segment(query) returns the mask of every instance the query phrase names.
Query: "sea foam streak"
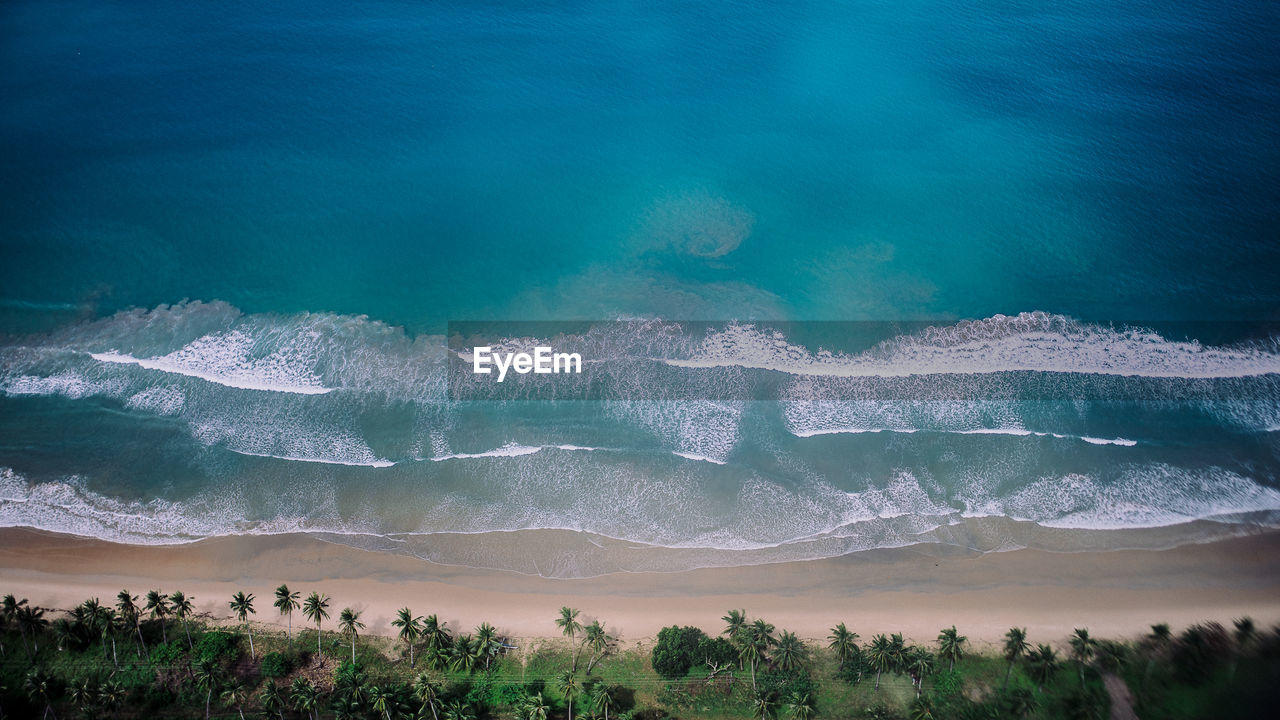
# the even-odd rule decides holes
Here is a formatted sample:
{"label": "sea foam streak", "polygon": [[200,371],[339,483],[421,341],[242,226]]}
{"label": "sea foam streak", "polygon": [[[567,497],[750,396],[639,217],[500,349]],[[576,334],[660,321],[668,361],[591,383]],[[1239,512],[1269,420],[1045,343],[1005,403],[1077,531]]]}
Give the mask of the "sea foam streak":
{"label": "sea foam streak", "polygon": [[[90,353],[94,359],[103,362],[138,365],[143,368],[193,377],[233,388],[253,390],[305,394],[325,394],[333,389],[320,386],[315,378],[282,371],[270,362],[263,364],[244,362],[244,358],[226,358],[224,362],[187,364],[171,356],[150,359],[138,358],[114,352]],[[198,351],[183,348],[192,354]]]}
{"label": "sea foam streak", "polygon": [[1148,330],[1118,330],[1079,323],[1069,318],[1043,313],[1023,313],[1013,317],[997,315],[989,319],[936,328],[882,342],[871,350],[853,355],[814,352],[790,343],[780,332],[764,332],[751,325],[733,325],[709,335],[690,358],[664,358],[665,363],[688,368],[740,367],[775,371],[798,375],[846,377],[900,377],[916,375],[973,374],[1019,371],[1181,378],[1249,377],[1280,372],[1280,354],[1263,348],[1214,348],[1195,342],[1170,341]]}

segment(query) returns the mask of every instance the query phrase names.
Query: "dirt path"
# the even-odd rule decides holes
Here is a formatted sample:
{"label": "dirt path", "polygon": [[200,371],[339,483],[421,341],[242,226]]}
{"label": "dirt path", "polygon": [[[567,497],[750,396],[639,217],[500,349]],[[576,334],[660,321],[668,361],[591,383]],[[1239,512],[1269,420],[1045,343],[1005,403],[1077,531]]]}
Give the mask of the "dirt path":
{"label": "dirt path", "polygon": [[1110,673],[1103,673],[1102,678],[1110,699],[1110,720],[1139,720],[1133,708],[1133,696],[1126,683],[1117,675]]}

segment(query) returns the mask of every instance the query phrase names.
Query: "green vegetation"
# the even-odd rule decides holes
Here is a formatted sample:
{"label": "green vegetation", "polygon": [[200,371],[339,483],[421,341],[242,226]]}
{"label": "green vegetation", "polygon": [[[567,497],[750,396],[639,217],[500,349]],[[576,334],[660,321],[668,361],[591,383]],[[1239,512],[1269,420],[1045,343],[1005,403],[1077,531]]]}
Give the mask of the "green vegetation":
{"label": "green vegetation", "polygon": [[[238,624],[218,627],[194,611],[194,599],[182,593],[148,592],[145,602],[122,590],[113,609],[94,597],[61,614],[7,595],[0,604],[0,718],[208,718],[481,720],[503,718],[526,720],[666,720],[873,718],[907,720],[1000,718],[1106,718],[1110,701],[1103,682],[1128,684],[1143,720],[1269,716],[1280,688],[1280,630],[1262,631],[1245,617],[1229,629],[1211,621],[1176,632],[1162,623],[1140,641],[1128,644],[1093,638],[1082,628],[1064,641],[1032,643],[1024,628],[1011,628],[999,653],[974,652],[955,627],[943,628],[930,646],[909,643],[900,633],[874,633],[864,647],[858,634],[841,621],[820,644],[737,610],[730,611],[717,638],[694,626],[663,628],[653,646],[619,650],[605,623],[567,607],[551,619],[565,640],[537,640],[522,649],[488,622],[457,635],[434,615],[418,616],[405,607],[394,616],[395,637],[366,637],[360,612],[349,607],[340,611],[336,631],[323,631],[330,599],[313,591],[306,600],[283,585],[276,592],[276,609],[286,617],[299,608],[318,629],[315,648],[295,635],[251,626],[254,595],[238,591],[228,603]],[[343,657],[349,643],[352,657],[326,672],[321,653]],[[184,629],[168,639],[169,619]]]}

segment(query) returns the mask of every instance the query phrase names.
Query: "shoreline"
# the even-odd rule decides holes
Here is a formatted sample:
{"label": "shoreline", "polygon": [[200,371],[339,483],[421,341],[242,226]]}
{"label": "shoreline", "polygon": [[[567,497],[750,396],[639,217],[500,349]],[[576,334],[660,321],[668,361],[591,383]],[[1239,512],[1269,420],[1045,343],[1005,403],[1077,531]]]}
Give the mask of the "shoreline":
{"label": "shoreline", "polygon": [[[867,551],[835,558],[665,573],[620,573],[581,579],[555,579],[432,563],[414,557],[356,549],[306,535],[232,536],[170,546],[127,545],[25,528],[0,528],[0,593],[12,593],[42,607],[69,608],[92,596],[111,600],[122,587],[140,595],[153,588],[193,594],[197,611],[219,619],[230,616],[226,599],[239,590],[257,595],[255,622],[285,626],[271,604],[273,589],[283,582],[305,595],[314,590],[330,595],[334,617],[346,605],[362,610],[369,634],[390,635],[395,609],[407,605],[417,614],[437,614],[455,630],[467,631],[486,620],[514,638],[560,638],[553,621],[562,604],[581,609],[585,618],[599,618],[624,647],[649,642],[663,625],[695,625],[715,636],[722,628],[721,616],[734,607],[809,639],[824,639],[834,624],[843,621],[865,638],[880,632],[902,632],[911,642],[932,642],[940,629],[954,624],[977,648],[1000,643],[1009,626],[1027,627],[1033,641],[1062,644],[1075,627],[1088,627],[1095,636],[1126,640],[1144,634],[1152,623],[1170,622],[1176,630],[1195,622],[1252,616],[1261,628],[1280,622],[1280,530],[1169,549],[1061,552],[1027,549],[975,554],[942,545]],[[309,627],[299,614],[294,629]]]}

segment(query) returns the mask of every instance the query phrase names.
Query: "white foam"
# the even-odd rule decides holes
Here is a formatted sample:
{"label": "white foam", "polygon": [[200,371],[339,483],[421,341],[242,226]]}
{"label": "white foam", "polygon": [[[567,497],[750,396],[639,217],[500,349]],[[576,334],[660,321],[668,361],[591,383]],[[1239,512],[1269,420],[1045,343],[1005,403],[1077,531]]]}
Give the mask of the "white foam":
{"label": "white foam", "polygon": [[[304,394],[322,394],[331,392],[332,388],[322,387],[315,375],[286,366],[280,358],[269,357],[262,361],[251,361],[246,357],[219,347],[213,339],[203,338],[172,354],[157,358],[138,358],[112,351],[108,352],[89,353],[94,359],[104,363],[133,364],[146,369],[192,377],[232,388],[262,391]],[[232,349],[241,344],[243,336],[237,333],[230,333]],[[207,348],[214,348],[212,354],[202,354]]]}
{"label": "white foam", "polygon": [[247,451],[228,447],[228,450],[242,455],[275,459],[287,461],[308,462],[313,463],[380,468],[395,466],[396,462],[380,459],[364,461],[359,461],[311,457],[280,455]]}
{"label": "white foam", "polygon": [[884,428],[838,427],[807,430],[789,430],[794,436],[805,438],[823,435],[842,434],[892,433],[911,434],[920,432],[931,433],[973,435],[1004,435],[1024,437],[1031,436],[1078,440],[1097,445],[1136,446],[1138,441],[1121,438],[1109,439],[1048,432],[1033,431],[1022,428],[978,428],[951,430],[911,428]]}
{"label": "white foam", "polygon": [[126,401],[126,406],[132,408],[151,412],[162,415],[175,415],[181,412],[185,404],[185,394],[179,388],[164,386],[158,386],[144,390],[133,395]]}
{"label": "white foam", "polygon": [[527,446],[514,443],[509,443],[499,448],[479,453],[457,453],[429,458],[434,462],[449,460],[497,457],[516,457],[534,454],[542,450],[544,446]]}
{"label": "white foam", "polygon": [[881,343],[869,351],[852,355],[810,350],[790,343],[780,332],[764,332],[751,325],[732,325],[707,337],[697,352],[687,358],[663,358],[670,365],[689,368],[736,367],[770,370],[797,375],[847,377],[905,377],[917,375],[976,374],[1021,371],[1180,378],[1213,378],[1246,377],[1280,373],[1280,354],[1264,348],[1208,347],[1194,341],[1172,341],[1145,330],[1123,330],[1082,324],[1062,316],[1033,312],[1010,317],[1002,315],[946,327],[932,327],[914,336],[903,336]]}
{"label": "white foam", "polygon": [[690,460],[707,462],[718,465],[727,465],[726,461],[692,453],[677,451],[671,451],[675,455]]}

